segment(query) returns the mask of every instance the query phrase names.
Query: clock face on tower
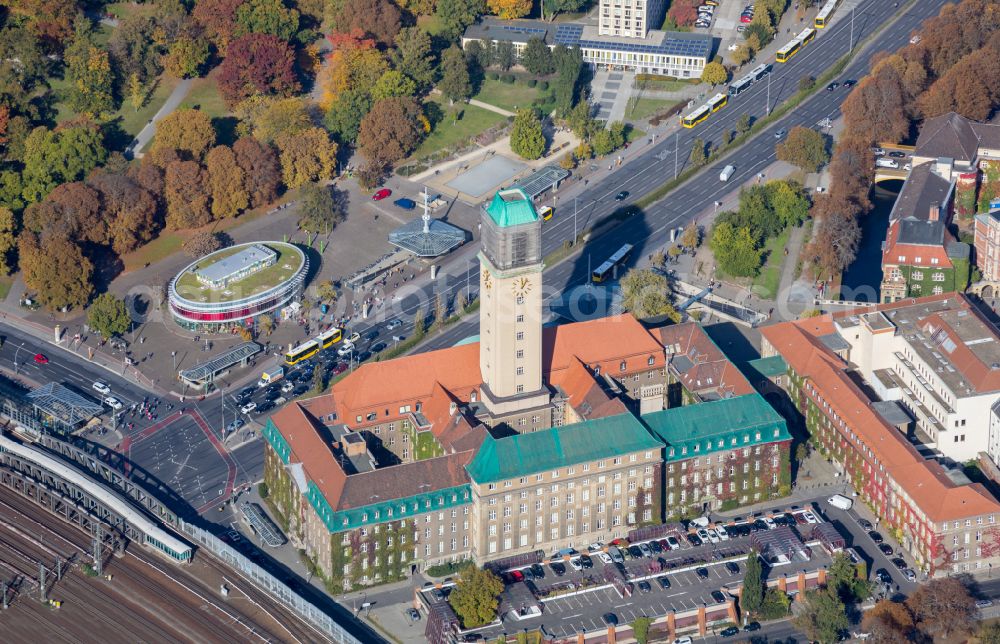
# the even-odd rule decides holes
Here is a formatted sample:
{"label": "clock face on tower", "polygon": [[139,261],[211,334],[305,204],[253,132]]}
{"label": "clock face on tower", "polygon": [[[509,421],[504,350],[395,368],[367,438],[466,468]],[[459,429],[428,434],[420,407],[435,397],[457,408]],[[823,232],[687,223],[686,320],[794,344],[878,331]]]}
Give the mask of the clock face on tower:
{"label": "clock face on tower", "polygon": [[484,287],[489,290],[492,286],[492,277],[488,269],[484,268],[482,272],[482,278]]}
{"label": "clock face on tower", "polygon": [[512,289],[515,295],[524,295],[530,291],[532,285],[530,279],[526,277],[521,277],[514,280],[512,284]]}

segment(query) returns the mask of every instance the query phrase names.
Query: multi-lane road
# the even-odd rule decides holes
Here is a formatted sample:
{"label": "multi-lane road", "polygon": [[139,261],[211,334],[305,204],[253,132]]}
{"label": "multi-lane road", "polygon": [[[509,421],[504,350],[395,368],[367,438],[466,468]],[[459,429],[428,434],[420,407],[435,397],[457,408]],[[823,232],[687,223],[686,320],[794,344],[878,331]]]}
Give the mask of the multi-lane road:
{"label": "multi-lane road", "polygon": [[[844,9],[836,22],[785,64],[773,63],[772,73],[730,101],[728,105],[699,126],[673,134],[650,144],[643,139],[633,143],[649,149],[603,179],[594,182],[573,198],[561,196],[557,215],[543,227],[543,253],[548,254],[616,209],[642,198],[684,170],[695,137],[709,144],[720,144],[725,131],[734,131],[743,112],[755,119],[762,118],[798,91],[798,81],[805,76],[818,76],[860,42],[895,18],[846,68],[836,80],[859,79],[868,72],[870,55],[883,50],[891,51],[903,46],[924,20],[938,13],[945,0],[920,0],[901,9],[883,0],[860,2],[852,14]],[[671,228],[681,227],[711,208],[712,203],[753,179],[774,160],[775,131],[800,125],[813,127],[824,118],[836,119],[849,90],[840,88],[831,92],[822,90],[729,155],[722,158],[660,200],[609,233],[588,242],[580,253],[547,269],[544,276],[549,305],[556,305],[587,287],[590,267],[598,265],[624,243],[634,244],[633,262],[668,243]],[[409,321],[416,309],[432,301],[432,293],[444,293],[450,297],[470,283],[474,291],[478,282],[478,263],[467,252],[443,265],[435,282],[413,290],[387,314],[405,320],[404,335],[412,331]],[[422,346],[422,350],[444,348],[479,332],[476,320],[454,325]],[[719,181],[719,171],[728,163],[737,169],[728,182]],[[628,199],[620,203],[614,198],[622,189],[629,192]]]}

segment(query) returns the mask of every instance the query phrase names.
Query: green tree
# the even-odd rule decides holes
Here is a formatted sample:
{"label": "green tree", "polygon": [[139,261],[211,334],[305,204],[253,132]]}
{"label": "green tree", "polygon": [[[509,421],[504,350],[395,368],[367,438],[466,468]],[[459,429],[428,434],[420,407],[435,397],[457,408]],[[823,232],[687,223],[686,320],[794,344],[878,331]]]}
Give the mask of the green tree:
{"label": "green tree", "polygon": [[337,299],[338,295],[337,291],[332,280],[324,280],[317,285],[316,292],[317,297],[321,302],[332,303]]}
{"label": "green tree", "polygon": [[809,173],[815,172],[828,161],[830,157],[825,136],[809,127],[797,126],[790,130],[785,140],[777,144],[775,151],[778,159],[792,164]]}
{"label": "green tree", "polygon": [[332,230],[344,217],[344,209],[331,188],[313,183],[308,183],[302,187],[300,192],[298,225],[300,229],[310,232],[325,234]]}
{"label": "green tree", "polygon": [[652,621],[649,617],[641,616],[635,618],[631,625],[633,632],[633,636],[636,640],[637,644],[646,644],[649,640],[649,632]]}
{"label": "green tree", "polygon": [[478,17],[486,12],[485,0],[439,0],[435,12],[441,23],[445,36],[453,40],[458,38],[467,27],[475,22]]}
{"label": "green tree", "polygon": [[236,22],[235,36],[239,37],[246,34],[255,33],[271,34],[290,42],[298,31],[300,15],[298,10],[287,8],[281,0],[247,0],[238,7],[235,14]]}
{"label": "green tree", "polygon": [[26,286],[43,305],[53,310],[83,306],[89,299],[93,291],[92,279],[93,265],[84,254],[80,245],[62,236],[50,234],[41,236],[24,231],[19,235],[18,244],[19,265]]}
{"label": "green tree", "polygon": [[322,394],[326,386],[326,382],[324,369],[324,365],[318,361],[314,368],[312,382],[312,392],[318,395]]}
{"label": "green tree", "polygon": [[130,103],[136,112],[144,106],[148,95],[145,87],[141,81],[138,74],[134,73],[129,77],[127,88],[127,95]]}
{"label": "green tree", "polygon": [[807,75],[800,78],[797,85],[798,91],[803,92],[807,92],[811,90],[815,85],[815,81],[816,79],[812,76]]}
{"label": "green tree", "polygon": [[66,76],[69,81],[69,87],[67,91],[68,105],[77,112],[94,116],[114,110],[114,77],[108,52],[97,46],[94,33],[90,21],[81,15],[74,25],[75,30],[72,42],[66,49],[64,57],[66,65]]}
{"label": "green tree", "polygon": [[176,149],[187,159],[194,160],[201,160],[207,151],[216,143],[216,133],[208,114],[198,109],[182,109],[175,111],[161,119],[157,125],[152,151],[163,149]]}
{"label": "green tree", "polygon": [[452,104],[456,101],[465,101],[472,96],[472,87],[468,67],[468,62],[464,53],[456,44],[443,52],[441,68],[442,78],[439,84],[439,88]]}
{"label": "green tree", "polygon": [[744,112],[740,116],[737,122],[736,128],[739,133],[742,134],[749,132],[751,125],[751,118],[748,113]]}
{"label": "green tree", "polygon": [[510,137],[511,150],[524,159],[531,160],[540,158],[545,150],[546,143],[541,122],[533,109],[521,109],[515,117]]}
{"label": "green tree", "polygon": [[22,196],[27,203],[39,201],[59,184],[80,180],[95,167],[104,162],[107,157],[107,151],[104,146],[102,132],[94,125],[80,125],[51,130],[42,127],[36,128],[25,138],[23,161],[24,166],[21,178]]}
{"label": "green tree", "polygon": [[285,185],[289,188],[295,188],[311,181],[319,181],[333,178],[336,168],[337,144],[331,141],[327,132],[321,128],[315,127],[296,135],[285,135],[278,138],[276,142],[280,152],[279,158]]}
{"label": "green tree", "polygon": [[980,644],[1000,644],[1000,623],[993,622],[995,623],[985,624],[981,626],[977,636]]}
{"label": "green tree", "polygon": [[797,225],[806,219],[809,213],[810,202],[802,186],[795,181],[782,180],[769,182],[766,186],[768,193],[768,201],[778,219],[785,225]]}
{"label": "green tree", "polygon": [[87,313],[87,320],[88,326],[100,333],[105,340],[121,335],[129,330],[131,319],[125,301],[108,292],[97,297],[90,306]]}
{"label": "green tree", "polygon": [[696,222],[692,221],[684,230],[681,235],[679,241],[682,245],[688,248],[697,248],[701,242],[701,231]]}
{"label": "green tree", "polygon": [[558,44],[553,51],[552,56],[557,76],[553,84],[553,92],[557,114],[564,116],[568,116],[578,100],[578,86],[583,65],[581,50],[577,47],[569,48]]}
{"label": "green tree", "polygon": [[794,620],[795,625],[803,630],[809,638],[823,644],[833,644],[838,641],[842,633],[848,629],[850,624],[846,614],[846,607],[836,594],[829,592],[825,587],[817,590],[805,593],[805,606],[803,610]]}
{"label": "green tree", "polygon": [[740,596],[740,609],[748,615],[755,615],[759,613],[763,604],[765,587],[763,579],[761,562],[758,554],[754,549],[747,555],[746,568],[743,584],[743,589]]}
{"label": "green tree", "polygon": [[371,109],[373,102],[369,93],[362,89],[350,89],[341,93],[326,113],[324,120],[324,124],[329,131],[335,135],[341,143],[354,143],[357,138],[361,122]]}
{"label": "green tree", "polygon": [[717,264],[726,273],[733,276],[751,277],[756,275],[761,265],[762,253],[749,229],[745,227],[736,228],[728,222],[721,222],[714,227],[710,243],[710,247],[714,253]]}
{"label": "green tree", "polygon": [[413,325],[414,329],[413,336],[416,339],[423,338],[426,332],[426,314],[423,307],[418,307],[413,316]]}
{"label": "green tree", "polygon": [[397,69],[417,83],[420,87],[426,89],[432,85],[435,75],[435,61],[430,36],[421,27],[408,27],[401,30],[395,39],[396,47],[392,52],[394,63]]}
{"label": "green tree", "polygon": [[541,38],[533,37],[528,39],[527,43],[521,53],[521,63],[529,73],[537,76],[546,75],[555,71],[553,59],[551,51]]}
{"label": "green tree", "polygon": [[727,82],[729,77],[728,72],[720,62],[713,61],[706,64],[701,76],[701,80],[713,86],[722,84]]}
{"label": "green tree", "polygon": [[648,269],[631,269],[622,279],[620,283],[622,294],[622,308],[633,313],[637,319],[666,316],[675,321],[679,321],[680,317],[670,300],[668,280],[662,274]]}
{"label": "green tree", "polygon": [[495,618],[500,594],[504,588],[503,583],[493,572],[479,568],[474,565],[468,565],[461,571],[455,587],[448,598],[449,603],[461,621],[464,628],[474,628],[487,624]]}
{"label": "green tree", "polygon": [[706,144],[702,138],[696,137],[693,141],[689,159],[694,166],[700,166],[707,162]]}
{"label": "green tree", "polygon": [[495,59],[495,64],[503,71],[508,71],[517,61],[516,52],[512,43],[508,41],[499,41],[496,46]]}
{"label": "green tree", "polygon": [[387,98],[400,97],[407,97],[415,95],[417,91],[417,86],[415,82],[398,70],[389,70],[382,75],[371,89],[371,96],[373,101],[376,101]]}
{"label": "green tree", "polygon": [[578,11],[586,4],[586,0],[543,0],[543,6],[546,13],[553,16],[558,13],[563,12],[574,12]]}
{"label": "green tree", "polygon": [[12,210],[4,206],[0,206],[0,274],[7,275],[13,271],[14,265],[12,254],[17,244],[17,220]]}
{"label": "green tree", "polygon": [[214,218],[219,219],[235,216],[247,208],[249,204],[249,194],[246,187],[245,173],[236,162],[235,154],[229,146],[216,146],[209,151],[205,159],[205,172],[207,176],[207,189],[212,201],[211,210]]}

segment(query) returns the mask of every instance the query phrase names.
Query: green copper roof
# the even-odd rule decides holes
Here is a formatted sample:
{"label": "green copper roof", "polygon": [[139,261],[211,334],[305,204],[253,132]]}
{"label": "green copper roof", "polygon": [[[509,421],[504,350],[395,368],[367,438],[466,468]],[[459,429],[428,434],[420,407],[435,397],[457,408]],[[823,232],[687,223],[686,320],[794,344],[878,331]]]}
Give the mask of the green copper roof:
{"label": "green copper roof", "polygon": [[570,425],[496,439],[488,435],[474,459],[466,468],[472,479],[478,483],[486,483],[515,478],[566,466],[609,458],[639,451],[662,449],[662,444],[654,438],[633,415],[626,413]]}
{"label": "green copper roof", "polygon": [[654,434],[667,445],[666,461],[679,460],[720,450],[783,441],[792,439],[785,421],[758,393],[664,410],[645,415],[641,418]]}
{"label": "green copper roof", "polygon": [[779,355],[756,359],[748,362],[749,366],[762,376],[769,378],[786,374],[788,370],[788,366],[784,359]]}
{"label": "green copper roof", "polygon": [[530,223],[539,219],[531,201],[523,190],[519,188],[512,188],[498,191],[486,209],[493,221],[500,227],[506,227]]}

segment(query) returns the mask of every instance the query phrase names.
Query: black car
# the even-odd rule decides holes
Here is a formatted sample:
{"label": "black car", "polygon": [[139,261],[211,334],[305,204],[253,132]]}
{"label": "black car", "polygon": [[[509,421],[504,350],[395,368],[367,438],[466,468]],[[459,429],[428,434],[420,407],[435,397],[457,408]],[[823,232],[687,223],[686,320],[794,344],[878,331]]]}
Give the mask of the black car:
{"label": "black car", "polygon": [[696,574],[701,578],[707,578],[709,577],[709,573],[706,567],[698,567],[696,570]]}
{"label": "black car", "polygon": [[643,593],[647,593],[651,591],[651,587],[648,581],[641,581],[637,584],[639,589]]}
{"label": "black car", "polygon": [[371,358],[372,354],[370,351],[363,351],[358,353],[356,357],[357,362],[360,363],[365,361]]}
{"label": "black car", "polygon": [[904,570],[907,566],[906,561],[901,558],[897,557],[890,560],[893,565],[900,570]]}
{"label": "black car", "polygon": [[[280,397],[281,393],[279,390],[272,390],[268,389],[270,390],[265,391],[264,398],[267,401],[272,401]],[[259,404],[258,407],[259,410]]]}
{"label": "black car", "polygon": [[730,637],[738,634],[741,630],[736,626],[730,626],[720,632],[721,637]]}
{"label": "black car", "polygon": [[587,555],[580,555],[579,560],[580,564],[583,569],[589,569],[593,568],[593,560]]}
{"label": "black car", "polygon": [[691,546],[698,546],[702,545],[702,541],[697,535],[693,534],[689,534],[685,536]]}
{"label": "black car", "polygon": [[858,523],[864,530],[869,531],[873,530],[874,528],[873,524],[868,520],[863,518],[859,518]]}
{"label": "black car", "polygon": [[291,393],[294,397],[300,396],[307,392],[311,387],[308,383],[303,383],[296,386]]}
{"label": "black car", "polygon": [[891,556],[894,551],[892,547],[887,544],[883,543],[878,545],[879,550],[886,556]]}
{"label": "black car", "polygon": [[638,546],[633,545],[628,548],[629,553],[633,559],[640,559],[644,556],[641,550]]}
{"label": "black car", "polygon": [[271,400],[265,400],[258,404],[255,411],[259,414],[270,410],[275,407],[275,403]]}
{"label": "black car", "polygon": [[857,81],[853,79],[848,79],[842,82],[842,84],[844,88],[848,88],[852,87],[856,85]]}
{"label": "black car", "polygon": [[879,544],[883,543],[883,538],[881,534],[875,531],[868,531],[868,535],[874,543]]}
{"label": "black car", "polygon": [[545,575],[544,567],[539,564],[540,563],[536,563],[529,567],[535,579],[544,579]]}
{"label": "black car", "polygon": [[772,520],[778,525],[788,525],[786,526],[794,525],[795,521],[790,515],[783,513],[772,516]]}
{"label": "black car", "polygon": [[653,540],[648,543],[648,545],[654,553],[660,553],[664,550],[660,543],[656,540]]}
{"label": "black car", "polygon": [[377,329],[373,329],[366,333],[363,337],[366,341],[370,342],[373,341],[379,337],[380,333]]}
{"label": "black car", "polygon": [[253,387],[246,387],[237,394],[237,398],[245,399],[250,397],[254,393],[256,389]]}
{"label": "black car", "polygon": [[761,624],[758,622],[749,622],[744,628],[744,632],[753,632],[761,629]]}
{"label": "black car", "polygon": [[671,587],[671,583],[667,577],[663,576],[658,578],[658,582],[663,589],[668,589]]}
{"label": "black car", "polygon": [[718,603],[725,603],[726,599],[725,595],[719,590],[712,590],[711,593],[711,597]]}
{"label": "black car", "polygon": [[892,150],[894,151],[890,151],[886,154],[890,157],[895,158],[903,158],[907,155],[904,152],[896,150]]}
{"label": "black car", "polygon": [[379,342],[371,346],[370,351],[372,353],[378,353],[385,350],[387,348],[387,344],[383,342]]}
{"label": "black car", "polygon": [[564,564],[560,562],[552,562],[549,564],[556,576],[563,576],[566,572],[566,568]]}
{"label": "black car", "polygon": [[893,583],[891,576],[886,569],[882,568],[878,568],[875,573],[875,578],[882,583],[887,584]]}
{"label": "black car", "polygon": [[627,191],[621,191],[615,195],[615,200],[620,202],[625,200],[629,195],[630,193]]}
{"label": "black car", "polygon": [[725,565],[726,570],[732,574],[739,574],[740,570],[739,565],[734,562],[727,562]]}
{"label": "black car", "polygon": [[613,613],[609,613],[603,614],[602,619],[605,624],[611,626],[618,626],[618,620],[617,616]]}
{"label": "black car", "polygon": [[827,91],[833,91],[837,89],[840,86],[838,82],[831,82],[826,88]]}

